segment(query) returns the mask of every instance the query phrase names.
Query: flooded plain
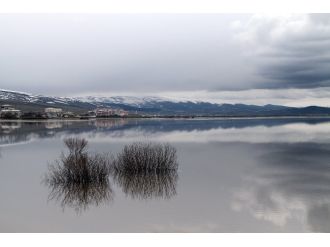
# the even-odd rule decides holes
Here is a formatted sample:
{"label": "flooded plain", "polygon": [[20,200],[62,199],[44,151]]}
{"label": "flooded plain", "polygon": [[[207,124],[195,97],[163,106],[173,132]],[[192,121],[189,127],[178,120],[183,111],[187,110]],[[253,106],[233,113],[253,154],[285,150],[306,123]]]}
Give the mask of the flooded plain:
{"label": "flooded plain", "polygon": [[[0,232],[330,232],[330,118],[286,118],[268,119],[252,118],[250,119],[117,119],[82,121],[0,121]],[[67,138],[80,138],[88,141],[88,151],[93,158],[100,154],[105,155],[111,160],[118,156],[126,147],[135,143],[149,143],[148,145],[168,145],[176,151],[176,171],[154,173],[116,172],[106,173],[108,180],[90,184],[66,184],[53,187],[44,182],[52,164],[65,156],[67,149],[64,142]]]}

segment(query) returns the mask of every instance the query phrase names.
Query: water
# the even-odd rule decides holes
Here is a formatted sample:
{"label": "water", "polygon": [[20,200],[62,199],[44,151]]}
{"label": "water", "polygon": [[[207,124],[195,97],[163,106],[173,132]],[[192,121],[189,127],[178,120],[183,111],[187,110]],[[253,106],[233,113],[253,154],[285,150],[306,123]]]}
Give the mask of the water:
{"label": "water", "polygon": [[[330,119],[286,119],[203,119],[181,120],[127,120],[123,119],[90,121],[0,122],[0,232],[7,232],[311,232],[330,232]],[[66,151],[63,140],[68,137],[86,138],[89,142],[89,152],[118,154],[124,146],[133,142],[166,142],[176,148],[179,166],[177,176],[151,180],[139,177],[123,178],[119,181],[110,175],[110,191],[106,191],[108,197],[103,197],[103,191],[94,193],[87,205],[79,210],[73,205],[53,196],[52,191],[43,181],[50,165]],[[168,194],[161,192],[165,183],[168,188]],[[149,194],[145,197],[142,193],[146,187]],[[77,190],[69,195],[75,199]]]}

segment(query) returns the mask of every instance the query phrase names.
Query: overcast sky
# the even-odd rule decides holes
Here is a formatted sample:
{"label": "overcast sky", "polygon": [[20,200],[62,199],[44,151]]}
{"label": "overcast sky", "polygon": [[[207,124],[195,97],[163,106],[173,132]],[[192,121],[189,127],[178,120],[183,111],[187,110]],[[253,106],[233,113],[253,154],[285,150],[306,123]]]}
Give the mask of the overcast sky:
{"label": "overcast sky", "polygon": [[276,16],[271,15],[187,14],[88,14],[84,15],[74,14],[1,14],[0,19],[0,88],[41,94],[62,96],[79,95],[150,95],[233,103],[304,105],[316,104],[330,106],[330,15],[325,14]]}

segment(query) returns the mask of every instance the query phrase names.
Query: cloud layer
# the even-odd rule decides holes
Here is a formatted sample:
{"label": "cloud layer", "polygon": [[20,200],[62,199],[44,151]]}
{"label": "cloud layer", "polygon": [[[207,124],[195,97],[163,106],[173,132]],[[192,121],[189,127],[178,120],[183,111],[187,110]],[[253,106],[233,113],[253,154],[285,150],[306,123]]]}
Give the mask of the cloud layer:
{"label": "cloud layer", "polygon": [[[111,94],[142,94],[166,96],[175,94],[183,98],[210,99],[214,102],[272,104],[300,105],[318,104],[327,105],[330,83],[330,14],[308,14],[277,16],[212,14],[40,14],[0,15],[0,78],[1,88],[50,95]],[[253,91],[257,89],[266,89],[269,91]]]}
{"label": "cloud layer", "polygon": [[256,73],[266,80],[258,84],[257,87],[272,88],[310,88],[330,86],[330,53],[329,49],[330,39],[330,14],[311,14],[309,15],[268,16],[255,15],[247,22],[243,23],[239,21],[235,23],[234,27],[238,29],[237,38],[247,52],[246,55],[256,62]]}

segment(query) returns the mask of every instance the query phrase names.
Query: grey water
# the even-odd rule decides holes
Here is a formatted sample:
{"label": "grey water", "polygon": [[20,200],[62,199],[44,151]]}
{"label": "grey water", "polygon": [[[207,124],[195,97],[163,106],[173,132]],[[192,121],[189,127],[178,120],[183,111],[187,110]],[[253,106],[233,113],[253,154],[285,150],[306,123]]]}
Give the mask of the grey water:
{"label": "grey water", "polygon": [[[118,119],[79,121],[0,121],[0,232],[330,232],[330,118],[280,118],[270,119],[252,118],[245,119]],[[168,143],[177,150],[178,171],[175,177],[147,178],[141,176],[116,178],[110,176],[108,190],[92,188],[83,208],[79,208],[79,204],[72,203],[86,196],[78,187],[73,190],[63,190],[59,196],[52,196],[52,190],[42,182],[51,164],[60,158],[65,149],[63,140],[70,137],[87,139],[90,152],[105,153],[115,156],[125,145],[136,142]]]}

